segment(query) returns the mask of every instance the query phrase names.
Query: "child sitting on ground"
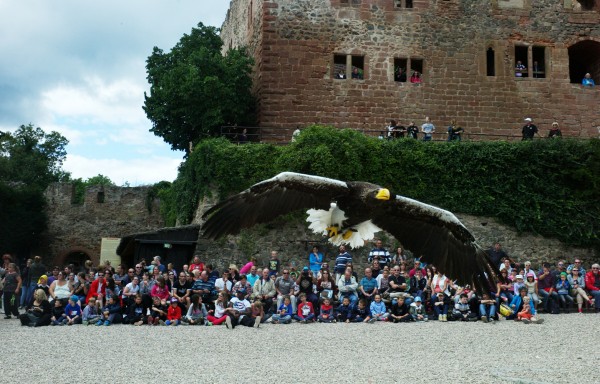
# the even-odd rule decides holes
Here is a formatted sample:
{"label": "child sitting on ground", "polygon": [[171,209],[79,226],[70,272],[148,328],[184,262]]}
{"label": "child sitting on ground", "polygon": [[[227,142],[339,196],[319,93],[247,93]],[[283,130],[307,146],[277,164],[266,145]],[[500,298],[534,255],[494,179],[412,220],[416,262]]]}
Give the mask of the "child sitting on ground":
{"label": "child sitting on ground", "polygon": [[181,309],[179,306],[178,300],[176,297],[172,297],[170,301],[170,305],[167,312],[167,319],[165,323],[165,324],[169,326],[170,325],[178,326],[181,322]]}
{"label": "child sitting on ground", "polygon": [[317,319],[319,323],[320,322],[328,323],[335,322],[335,321],[333,313],[333,306],[331,305],[331,301],[328,297],[323,300],[323,303],[320,308],[320,313]]}
{"label": "child sitting on ground", "polygon": [[364,299],[360,299],[357,305],[357,307],[352,310],[352,313],[351,322],[357,322],[355,323],[365,322],[369,322],[371,319],[370,312],[366,305],[366,301]]}
{"label": "child sitting on ground", "polygon": [[443,293],[445,292],[438,292],[431,300],[433,304],[433,308],[438,320],[443,322],[447,322],[447,316],[450,303],[450,298]]}
{"label": "child sitting on ground", "polygon": [[80,305],[78,303],[79,297],[75,295],[71,296],[67,305],[65,308],[65,315],[64,313],[65,320],[63,320],[63,323],[69,325],[78,324],[82,324],[82,314]]}
{"label": "child sitting on ground", "polygon": [[413,320],[419,322],[424,322],[428,321],[428,319],[426,313],[425,308],[422,304],[422,300],[420,296],[416,296],[414,301],[410,306],[410,314]]}
{"label": "child sitting on ground", "polygon": [[468,296],[465,294],[460,294],[459,302],[455,304],[452,314],[454,319],[460,321],[472,321],[477,320],[477,315],[472,313],[471,314],[470,306],[468,302]]}
{"label": "child sitting on ground", "polygon": [[342,302],[338,307],[336,311],[336,318],[338,322],[344,322],[349,323],[352,316],[352,309],[350,304],[350,300],[347,296],[342,299]]}
{"label": "child sitting on ground", "polygon": [[389,314],[386,307],[384,302],[383,302],[380,294],[376,294],[373,301],[371,303],[370,307],[371,317],[370,322],[372,323],[376,321],[388,321]]}
{"label": "child sitting on ground", "polygon": [[290,296],[286,295],[283,302],[278,309],[276,314],[272,315],[272,323],[275,324],[281,323],[282,324],[287,324],[291,323],[292,315],[293,313]]}
{"label": "child sitting on ground", "polygon": [[143,324],[147,321],[146,315],[147,309],[142,300],[142,295],[138,293],[135,296],[134,302],[129,306],[127,315],[125,323],[134,325],[139,326]]}
{"label": "child sitting on ground", "polygon": [[209,309],[206,319],[213,325],[219,325],[225,322],[227,318],[226,311],[227,305],[229,298],[226,293],[222,292],[218,294],[218,297],[215,303],[215,307],[214,311]]}
{"label": "child sitting on ground", "polygon": [[190,325],[198,325],[203,323],[207,326],[212,325],[211,321],[205,320],[208,316],[208,313],[205,306],[202,302],[202,299],[200,295],[195,294],[190,297],[190,306],[187,311],[186,315],[182,317],[181,321]]}
{"label": "child sitting on ground", "polygon": [[100,317],[95,297],[91,297],[83,311],[82,318],[82,322],[84,325],[95,324],[100,318]]}
{"label": "child sitting on ground", "polygon": [[161,300],[159,296],[153,296],[153,304],[151,308],[151,312],[148,318],[148,325],[156,325],[163,324],[166,319],[168,308],[165,300]]}
{"label": "child sitting on ground", "polygon": [[102,309],[102,316],[100,320],[95,324],[98,326],[104,325],[105,326],[109,326],[112,324],[121,323],[122,321],[121,307],[118,301],[118,297],[113,295],[107,298],[107,303]]}
{"label": "child sitting on ground", "polygon": [[570,296],[571,288],[571,284],[567,281],[567,272],[560,272],[560,279],[556,283],[555,287],[558,295],[560,304],[565,312],[568,313],[570,312],[570,306],[574,304],[574,299]]}
{"label": "child sitting on ground", "polygon": [[54,301],[54,305],[52,309],[51,325],[55,326],[56,325],[64,325],[63,321],[66,320],[64,308],[61,300],[59,299],[55,299]]}
{"label": "child sitting on ground", "polygon": [[539,324],[543,323],[543,319],[537,319],[535,316],[536,312],[535,308],[532,304],[529,296],[523,296],[522,310],[518,312],[517,316],[517,320],[521,320],[524,324],[535,323]]}
{"label": "child sitting on ground", "polygon": [[410,314],[408,305],[406,305],[404,297],[398,297],[396,303],[392,305],[390,316],[392,318],[394,323],[403,322],[408,322],[412,320],[412,318]]}
{"label": "child sitting on ground", "polygon": [[484,323],[489,322],[493,322],[496,312],[496,301],[492,299],[488,293],[483,293],[480,301],[479,302],[479,307],[481,319]]}
{"label": "child sitting on ground", "polygon": [[313,304],[307,301],[307,297],[305,293],[301,293],[299,296],[301,302],[298,306],[297,310],[297,314],[294,315],[294,319],[303,323],[313,322],[315,317]]}

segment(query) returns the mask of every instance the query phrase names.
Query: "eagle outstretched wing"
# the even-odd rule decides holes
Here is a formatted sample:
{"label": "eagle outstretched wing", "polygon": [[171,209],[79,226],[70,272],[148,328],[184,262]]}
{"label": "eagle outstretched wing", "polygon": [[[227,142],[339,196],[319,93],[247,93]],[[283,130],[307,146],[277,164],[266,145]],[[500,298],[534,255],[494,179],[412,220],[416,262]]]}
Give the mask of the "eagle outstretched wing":
{"label": "eagle outstretched wing", "polygon": [[372,222],[395,237],[403,246],[425,262],[435,265],[437,269],[449,277],[458,281],[460,285],[473,284],[478,290],[488,289],[489,281],[495,281],[499,275],[497,267],[492,265],[484,250],[476,243],[474,238],[465,226],[451,212],[402,196],[397,195],[391,198],[388,204],[383,205],[381,210],[373,212]]}
{"label": "eagle outstretched wing", "polygon": [[229,234],[238,234],[242,228],[247,228],[256,224],[269,222],[279,216],[300,209],[329,209],[331,202],[338,197],[346,195],[351,192],[346,182],[322,177],[288,172],[284,172],[270,179],[257,183],[248,189],[217,204],[203,214],[202,218],[206,220],[202,228],[206,237],[216,239]]}

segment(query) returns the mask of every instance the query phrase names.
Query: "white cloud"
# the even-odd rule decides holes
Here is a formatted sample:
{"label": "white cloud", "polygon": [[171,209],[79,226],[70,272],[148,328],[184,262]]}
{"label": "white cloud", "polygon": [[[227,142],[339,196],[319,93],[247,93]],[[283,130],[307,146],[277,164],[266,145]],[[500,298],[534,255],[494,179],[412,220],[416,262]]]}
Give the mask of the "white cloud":
{"label": "white cloud", "polygon": [[173,181],[177,175],[177,170],[181,160],[176,158],[172,158],[160,156],[129,159],[125,160],[110,158],[93,158],[76,155],[68,155],[63,168],[71,173],[73,178],[79,178],[86,179],[101,174],[107,176],[117,185],[123,185],[126,181],[132,186],[152,184],[162,180]]}

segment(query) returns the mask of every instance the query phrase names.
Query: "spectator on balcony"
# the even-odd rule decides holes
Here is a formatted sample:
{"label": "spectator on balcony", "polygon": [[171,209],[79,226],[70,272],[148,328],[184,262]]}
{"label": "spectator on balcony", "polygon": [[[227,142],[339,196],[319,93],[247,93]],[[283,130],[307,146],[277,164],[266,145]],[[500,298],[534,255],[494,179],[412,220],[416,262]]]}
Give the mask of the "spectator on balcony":
{"label": "spectator on balcony", "polygon": [[585,87],[593,87],[595,86],[595,82],[594,81],[591,77],[591,74],[587,72],[582,80],[582,85]]}
{"label": "spectator on balcony", "polygon": [[532,123],[532,119],[528,117],[529,118],[525,118],[525,124],[522,129],[522,140],[533,140],[535,134],[539,134],[537,126],[536,126]]}
{"label": "spectator on balcony", "polygon": [[410,79],[411,84],[420,85],[422,82],[421,74],[417,71],[414,71]]}
{"label": "spectator on balcony", "polygon": [[396,72],[395,75],[395,81],[398,82],[405,82],[407,81],[407,77],[406,72],[401,68],[403,67],[398,67]]}
{"label": "spectator on balcony", "polygon": [[356,79],[363,80],[363,75],[362,71],[359,70],[358,67],[353,67],[352,74],[352,79]]}
{"label": "spectator on balcony", "polygon": [[562,137],[562,134],[557,121],[553,122],[548,136],[549,138],[553,138]]}
{"label": "spectator on balcony", "polygon": [[527,73],[527,69],[525,65],[523,65],[521,61],[517,61],[517,63],[515,67],[515,76],[518,77],[523,77],[524,73],[526,74]]}

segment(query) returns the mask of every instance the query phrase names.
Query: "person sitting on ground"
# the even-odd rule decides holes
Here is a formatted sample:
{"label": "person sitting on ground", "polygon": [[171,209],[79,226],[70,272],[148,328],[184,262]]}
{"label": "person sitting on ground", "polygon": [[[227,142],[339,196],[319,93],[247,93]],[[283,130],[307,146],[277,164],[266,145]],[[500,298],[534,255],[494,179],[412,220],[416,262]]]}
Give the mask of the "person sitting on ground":
{"label": "person sitting on ground", "polygon": [[340,322],[344,322],[349,323],[352,316],[352,308],[351,303],[349,297],[343,297],[342,300],[341,304],[336,308],[336,312],[335,316],[337,321]]}
{"label": "person sitting on ground", "polygon": [[360,299],[357,304],[355,308],[353,308],[350,320],[352,322],[358,323],[365,322],[369,322],[371,318],[369,309],[365,300],[364,299]]}
{"label": "person sitting on ground", "polygon": [[170,300],[170,305],[167,312],[167,319],[164,323],[168,326],[170,325],[177,326],[181,323],[181,319],[182,315],[181,308],[179,307],[177,298],[173,297]]}
{"label": "person sitting on ground", "polygon": [[538,277],[538,292],[542,301],[544,305],[544,309],[546,313],[557,313],[559,308],[558,307],[558,295],[555,289],[556,282],[554,274],[550,271],[550,267],[548,263],[544,263],[543,266],[542,273]]}
{"label": "person sitting on ground", "polygon": [[124,320],[124,324],[130,324],[138,326],[147,323],[147,316],[146,316],[148,308],[143,304],[142,296],[138,292],[135,296],[131,305],[128,306],[127,316]]}
{"label": "person sitting on ground", "polygon": [[329,298],[325,298],[320,308],[320,312],[317,318],[317,321],[320,322],[328,323],[335,322],[333,307],[331,304],[331,300]]}
{"label": "person sitting on ground", "polygon": [[400,266],[394,266],[392,269],[392,273],[389,279],[389,290],[388,288],[389,295],[392,300],[392,304],[399,296],[405,297],[405,301],[407,302],[407,305],[410,305],[410,301],[407,296],[406,291],[407,286],[405,277],[401,275],[400,270]]}
{"label": "person sitting on ground", "polygon": [[387,310],[386,306],[382,299],[381,295],[377,294],[374,297],[374,301],[371,302],[370,307],[371,318],[371,322],[378,321],[388,321],[389,314]]}
{"label": "person sitting on ground", "polygon": [[155,325],[163,324],[166,319],[168,308],[166,300],[161,300],[157,295],[152,298],[153,302],[151,308],[150,316],[148,318],[148,325],[152,325],[157,326]]}
{"label": "person sitting on ground", "polygon": [[51,325],[55,326],[58,325],[64,325],[63,321],[65,320],[65,311],[64,306],[62,300],[57,299],[53,301],[52,315],[51,320]]}
{"label": "person sitting on ground", "polygon": [[318,296],[314,292],[313,286],[315,281],[313,272],[306,266],[305,266],[296,281],[296,285],[298,288],[300,294],[304,293],[309,302],[313,304],[313,309],[317,306],[319,301]]}
{"label": "person sitting on ground", "polygon": [[595,83],[590,73],[586,73],[584,76],[584,78],[582,80],[582,85],[585,87],[594,87],[595,85]]}
{"label": "person sitting on ground", "polygon": [[560,272],[560,279],[556,283],[555,288],[558,295],[559,301],[560,306],[562,307],[564,312],[569,313],[570,306],[574,304],[574,299],[570,296],[571,288],[572,288],[567,278],[567,272]]}
{"label": "person sitting on ground", "polygon": [[313,322],[315,318],[314,308],[312,303],[307,301],[307,296],[302,292],[299,296],[301,302],[298,306],[297,313],[292,317],[296,320],[303,323]]}
{"label": "person sitting on ground", "polygon": [[578,313],[583,313],[583,305],[584,301],[588,302],[591,308],[592,302],[591,300],[583,288],[585,286],[585,282],[584,278],[580,273],[580,267],[575,266],[571,269],[571,273],[568,277],[568,281],[572,288],[571,290],[571,294],[577,302],[578,308]]}
{"label": "person sitting on ground", "polygon": [[109,326],[112,324],[117,324],[122,322],[121,306],[118,302],[118,297],[114,296],[107,297],[107,303],[102,309],[102,316],[100,320],[95,324],[98,326],[104,325],[105,326]]}
{"label": "person sitting on ground", "polygon": [[413,321],[421,322],[425,322],[429,320],[428,319],[424,305],[422,305],[422,301],[420,297],[416,297],[413,303],[410,304],[410,306],[409,311]]}
{"label": "person sitting on ground", "polygon": [[337,287],[333,278],[328,270],[321,270],[321,277],[317,281],[317,291],[321,299],[325,298],[332,299],[337,292]]}
{"label": "person sitting on ground", "polygon": [[412,320],[411,313],[410,315],[408,304],[407,306],[405,302],[404,297],[399,297],[394,305],[393,303],[392,305],[390,314],[389,318],[390,317],[394,323],[403,322],[408,322]]}
{"label": "person sitting on ground", "polygon": [[47,298],[45,291],[41,289],[37,289],[33,296],[34,300],[27,312],[19,316],[22,326],[38,327],[51,325],[52,308]]}
{"label": "person sitting on ground", "polygon": [[290,296],[284,296],[282,304],[278,308],[277,313],[272,316],[272,324],[287,324],[291,323],[293,313],[291,301]]}
{"label": "person sitting on ground", "polygon": [[62,321],[67,325],[82,324],[82,313],[80,305],[78,304],[79,298],[77,295],[73,295],[69,300],[68,304],[65,308],[65,319]]}
{"label": "person sitting on ground", "polygon": [[181,321],[190,325],[199,325],[203,323],[208,326],[213,324],[208,321],[209,320],[205,320],[208,316],[207,310],[205,306],[202,302],[201,296],[194,294],[190,299],[190,305],[187,311],[185,316],[182,316]]}
{"label": "person sitting on ground", "polygon": [[232,298],[227,309],[227,315],[225,323],[227,328],[233,330],[237,325],[241,325],[249,327],[254,327],[258,328],[261,320],[260,316],[253,318],[252,315],[252,308],[250,303],[246,298],[245,300],[246,293],[244,289],[238,289],[236,297]]}
{"label": "person sitting on ground", "polygon": [[508,304],[512,299],[513,293],[512,289],[513,289],[512,283],[508,277],[508,273],[509,273],[507,269],[502,269],[500,273],[500,279],[498,279],[497,286],[496,297],[499,304],[503,303]]}
{"label": "person sitting on ground", "polygon": [[178,299],[179,304],[182,310],[186,308],[190,305],[190,300],[192,284],[188,282],[186,274],[183,271],[178,274],[179,278],[174,283],[172,287],[172,296]]}
{"label": "person sitting on ground", "polygon": [[228,297],[226,293],[222,292],[218,294],[217,299],[215,303],[215,310],[209,310],[206,319],[214,325],[219,325],[226,321],[227,317],[227,309]]}
{"label": "person sitting on ground", "polygon": [[496,315],[496,300],[492,299],[489,293],[483,292],[479,301],[479,312],[481,319],[484,323],[489,322],[493,322]]}
{"label": "person sitting on ground", "polygon": [[73,294],[73,288],[68,280],[66,280],[65,274],[63,271],[59,271],[56,280],[54,280],[50,286],[49,291],[51,300],[61,300],[63,303],[63,307],[65,306],[68,300]]}
{"label": "person sitting on ground", "polygon": [[472,321],[477,320],[477,314],[471,312],[470,306],[468,302],[468,295],[463,292],[460,296],[459,302],[455,304],[454,308],[452,312],[452,316],[455,320],[464,321]]}
{"label": "person sitting on ground", "polygon": [[389,283],[390,271],[389,266],[387,266],[381,271],[383,272],[379,274],[376,279],[378,286],[377,285],[378,292],[383,296],[381,297],[389,298]]}
{"label": "person sitting on ground", "polygon": [[438,320],[443,322],[447,321],[447,316],[448,312],[451,302],[450,297],[446,296],[443,292],[439,292],[433,296],[431,302],[436,316]]}
{"label": "person sitting on ground", "polygon": [[517,319],[522,321],[526,320],[530,321],[533,316],[532,310],[533,312],[534,310],[531,304],[531,300],[529,296],[524,296],[523,299],[523,303],[522,310],[517,313]]}
{"label": "person sitting on ground", "polygon": [[421,269],[416,269],[414,275],[410,278],[409,283],[409,292],[411,296],[416,297],[418,296],[424,299],[424,292],[427,286],[427,278],[423,277]]}
{"label": "person sitting on ground", "polygon": [[99,310],[96,299],[97,298],[91,297],[87,304],[83,310],[82,315],[82,324],[85,325],[95,324],[100,318]]}

